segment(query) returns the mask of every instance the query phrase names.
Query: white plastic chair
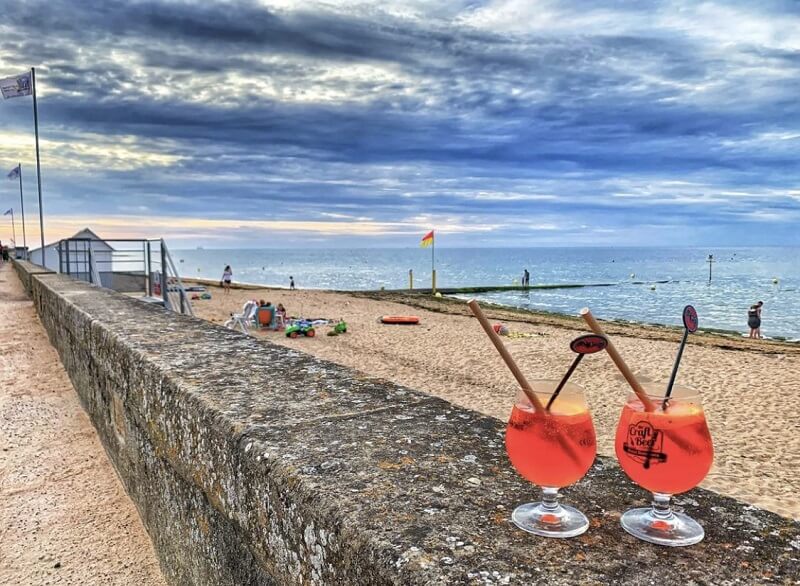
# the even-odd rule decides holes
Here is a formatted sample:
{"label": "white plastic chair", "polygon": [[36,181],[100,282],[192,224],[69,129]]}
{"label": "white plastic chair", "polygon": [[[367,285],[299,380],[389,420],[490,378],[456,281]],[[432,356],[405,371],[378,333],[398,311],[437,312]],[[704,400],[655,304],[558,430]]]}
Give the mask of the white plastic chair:
{"label": "white plastic chair", "polygon": [[242,313],[238,314],[231,314],[231,318],[225,322],[224,327],[235,330],[238,326],[244,334],[249,333],[249,327],[252,322],[257,310],[258,306],[257,302],[251,300],[246,302],[243,306]]}

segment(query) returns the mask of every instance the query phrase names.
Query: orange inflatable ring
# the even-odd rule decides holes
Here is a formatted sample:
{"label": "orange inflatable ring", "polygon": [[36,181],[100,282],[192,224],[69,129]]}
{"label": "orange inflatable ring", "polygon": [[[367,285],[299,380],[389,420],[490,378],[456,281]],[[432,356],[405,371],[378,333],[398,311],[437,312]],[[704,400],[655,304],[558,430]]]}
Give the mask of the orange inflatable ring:
{"label": "orange inflatable ring", "polygon": [[380,319],[381,323],[387,324],[410,325],[415,325],[419,323],[419,317],[415,316],[382,316]]}

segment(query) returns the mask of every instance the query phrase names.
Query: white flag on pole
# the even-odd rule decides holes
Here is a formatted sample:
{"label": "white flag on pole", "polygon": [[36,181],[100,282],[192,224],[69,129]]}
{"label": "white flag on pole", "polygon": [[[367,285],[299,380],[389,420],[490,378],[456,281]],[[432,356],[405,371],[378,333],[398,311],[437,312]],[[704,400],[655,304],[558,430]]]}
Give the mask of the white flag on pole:
{"label": "white flag on pole", "polygon": [[19,165],[14,168],[7,174],[7,179],[12,180],[17,179],[20,175],[20,169]]}
{"label": "white flag on pole", "polygon": [[9,77],[4,79],[0,79],[0,91],[4,99],[6,99],[31,95],[32,91],[31,71],[26,72],[26,73],[16,76]]}

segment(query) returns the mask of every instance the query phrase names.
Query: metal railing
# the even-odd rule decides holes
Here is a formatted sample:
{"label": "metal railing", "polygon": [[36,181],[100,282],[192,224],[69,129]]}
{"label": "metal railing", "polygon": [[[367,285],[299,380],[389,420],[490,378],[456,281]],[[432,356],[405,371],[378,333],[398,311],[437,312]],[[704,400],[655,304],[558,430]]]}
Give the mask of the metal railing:
{"label": "metal railing", "polygon": [[141,293],[146,300],[162,303],[166,308],[181,313],[193,315],[192,306],[171,256],[163,239],[106,239],[72,238],[59,241],[57,247],[59,259],[59,271],[75,278],[125,293]]}

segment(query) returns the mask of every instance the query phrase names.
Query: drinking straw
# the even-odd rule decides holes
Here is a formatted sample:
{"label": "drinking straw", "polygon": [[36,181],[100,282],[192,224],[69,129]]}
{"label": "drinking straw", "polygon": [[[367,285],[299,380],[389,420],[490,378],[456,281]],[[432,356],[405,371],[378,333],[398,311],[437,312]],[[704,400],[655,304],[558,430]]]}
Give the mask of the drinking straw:
{"label": "drinking straw", "polygon": [[546,411],[549,411],[553,403],[585,355],[599,352],[607,347],[607,339],[603,336],[593,335],[589,334],[580,336],[574,339],[570,344],[570,349],[577,354],[575,359],[551,396],[546,406]]}
{"label": "drinking straw", "polygon": [[692,305],[687,305],[683,311],[684,332],[676,357],[668,384],[662,405],[662,409],[666,411],[676,378],[679,366],[689,333],[696,331],[698,323],[696,311]]}
{"label": "drinking straw", "polygon": [[687,341],[689,332],[688,328],[684,330],[683,336],[675,360],[662,405],[662,410],[666,410],[667,408],[676,378],[677,374],[683,351]]}
{"label": "drinking straw", "polygon": [[[613,361],[644,406],[645,411],[651,412],[655,410],[656,406],[647,395],[645,390],[636,378],[614,346],[610,339],[606,336],[607,342],[606,350]],[[580,315],[586,322],[589,327],[595,334],[605,336],[604,331],[591,313],[588,307],[580,310]]]}
{"label": "drinking straw", "polygon": [[515,362],[500,338],[482,311],[477,301],[472,298],[467,304],[487,334],[523,391],[537,413],[545,413],[546,411],[540,400],[536,395],[524,375]]}
{"label": "drinking straw", "polygon": [[[531,403],[536,413],[540,413],[545,415],[549,415],[549,413],[536,395],[526,378],[514,361],[504,344],[483,313],[477,301],[473,299],[467,303],[473,313],[493,343],[508,367],[516,379],[522,390]],[[568,443],[563,435],[557,434],[557,440],[561,447],[575,463],[580,463],[580,459],[571,444]]]}
{"label": "drinking straw", "polygon": [[568,380],[578,366],[584,355],[582,354],[578,354],[572,363],[564,376],[552,394],[545,408],[549,413],[550,408],[560,392],[566,384]]}
{"label": "drinking straw", "polygon": [[[604,333],[600,325],[595,319],[588,308],[584,308],[579,312],[593,332],[606,337],[607,343],[606,350],[633,390],[642,403],[645,411],[652,412],[656,410],[656,406],[647,395],[646,392],[630,370],[611,342]],[[689,444],[679,433],[665,433],[665,434],[683,449],[687,448]]]}

